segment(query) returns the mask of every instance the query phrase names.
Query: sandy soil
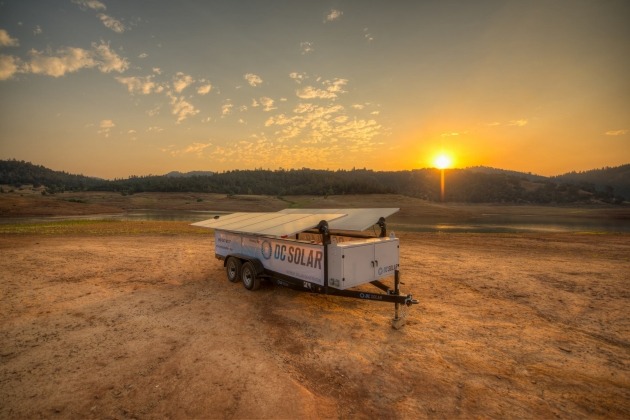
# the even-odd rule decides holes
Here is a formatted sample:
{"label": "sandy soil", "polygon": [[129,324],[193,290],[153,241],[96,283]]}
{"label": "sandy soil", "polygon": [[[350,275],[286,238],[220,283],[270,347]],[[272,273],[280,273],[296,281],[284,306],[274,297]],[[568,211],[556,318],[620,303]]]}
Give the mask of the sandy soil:
{"label": "sandy soil", "polygon": [[421,302],[407,311],[407,325],[398,331],[389,327],[394,305],[302,293],[269,285],[254,293],[227,281],[221,263],[214,258],[212,237],[191,234],[65,235],[0,235],[0,418],[70,417],[75,418],[413,418],[491,417],[498,418],[630,418],[630,235],[527,234],[436,234],[400,233],[403,291],[412,293]]}

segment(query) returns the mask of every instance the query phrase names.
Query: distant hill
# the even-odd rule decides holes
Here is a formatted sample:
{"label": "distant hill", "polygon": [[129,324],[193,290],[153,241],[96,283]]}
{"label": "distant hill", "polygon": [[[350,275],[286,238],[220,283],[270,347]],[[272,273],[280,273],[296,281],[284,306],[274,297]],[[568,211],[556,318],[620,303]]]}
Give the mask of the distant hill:
{"label": "distant hill", "polygon": [[46,186],[49,193],[52,192],[70,190],[88,190],[103,185],[106,181],[98,178],[81,175],[70,174],[65,172],[52,170],[40,165],[35,165],[29,162],[13,160],[0,160],[0,184],[16,186],[27,184],[31,184],[35,186]]}
{"label": "distant hill", "polygon": [[582,172],[571,172],[550,178],[554,181],[575,184],[590,184],[600,189],[604,189],[612,188],[614,193],[625,197],[626,199],[630,199],[630,163],[616,167],[607,167],[599,169],[595,169]]}
{"label": "distant hill", "polygon": [[[436,201],[440,200],[440,171],[433,169],[381,172],[365,169],[341,170],[334,171],[303,168],[287,170],[236,170],[219,173],[203,171],[195,171],[186,173],[174,172],[158,176],[132,176],[126,179],[107,180],[55,171],[23,161],[8,160],[0,162],[0,184],[16,186],[31,184],[36,187],[45,186],[45,193],[82,190],[115,191],[124,194],[132,194],[142,192],[202,192],[232,194],[255,194],[276,196],[303,195],[384,194],[400,194]],[[622,203],[630,200],[630,164],[617,167],[600,169],[578,173],[574,172],[554,177],[548,177],[527,173],[484,167],[446,170],[446,200],[454,202],[481,203],[533,203],[537,204],[588,203]]]}
{"label": "distant hill", "polygon": [[184,177],[203,176],[211,176],[215,173],[211,171],[192,171],[183,173],[179,171],[172,171],[168,173],[163,176],[170,177]]}
{"label": "distant hill", "polygon": [[539,175],[533,174],[530,172],[527,173],[515,171],[500,169],[489,167],[479,166],[465,168],[473,172],[479,173],[494,174],[502,174],[507,175],[524,178],[533,181],[540,181],[546,179],[546,177]]}

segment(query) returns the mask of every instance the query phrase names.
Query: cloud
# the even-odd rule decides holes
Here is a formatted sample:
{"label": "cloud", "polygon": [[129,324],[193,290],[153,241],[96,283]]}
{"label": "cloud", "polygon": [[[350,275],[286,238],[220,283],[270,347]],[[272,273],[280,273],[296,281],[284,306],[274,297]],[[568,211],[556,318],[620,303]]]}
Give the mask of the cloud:
{"label": "cloud", "polygon": [[100,56],[100,61],[98,62],[98,66],[101,72],[107,73],[114,71],[121,73],[128,69],[129,63],[126,58],[122,58],[115,53],[110,47],[108,43],[101,42],[101,44],[92,43],[92,46],[98,56]]}
{"label": "cloud", "polygon": [[195,81],[193,79],[190,75],[187,75],[182,72],[178,72],[174,77],[173,86],[176,92],[180,93]]}
{"label": "cloud", "polygon": [[2,29],[0,29],[0,47],[15,47],[19,46],[19,41],[16,39],[11,37],[6,30]]}
{"label": "cloud", "polygon": [[296,91],[296,96],[302,99],[316,99],[314,98],[323,99],[330,99],[335,98],[338,96],[334,93],[326,91],[328,90],[318,89],[311,86],[307,86],[303,88]]}
{"label": "cloud", "polygon": [[[104,13],[99,13],[96,15],[100,20],[104,26],[113,31],[120,34],[125,32],[128,28],[119,20],[111,16]],[[72,0],[73,3],[78,5],[81,10],[86,10],[90,9],[96,11],[104,11],[107,9],[104,3],[97,0]]]}
{"label": "cloud", "polygon": [[101,13],[97,15],[97,16],[106,27],[117,33],[124,33],[126,29],[123,23],[116,19],[106,14]]}
{"label": "cloud", "polygon": [[224,117],[231,114],[232,112],[233,104],[229,103],[226,103],[222,105],[221,110],[222,117]]}
{"label": "cloud", "polygon": [[172,107],[172,114],[177,117],[176,123],[179,124],[186,119],[199,113],[199,110],[195,108],[192,104],[187,101],[182,97],[178,97],[170,93],[166,95],[170,97],[170,103]]}
{"label": "cloud", "polygon": [[364,28],[363,33],[364,31],[364,37],[366,40],[366,41],[370,42],[374,40],[374,37],[368,32],[368,28]]}
{"label": "cloud", "polygon": [[300,45],[301,54],[304,55],[310,53],[314,51],[313,44],[312,42],[301,42]]}
{"label": "cloud", "polygon": [[196,142],[178,150],[174,145],[170,145],[165,148],[161,148],[160,151],[167,153],[174,157],[176,157],[188,154],[193,154],[202,158],[204,150],[213,145],[210,143],[202,143]]}
{"label": "cloud", "polygon": [[55,77],[61,77],[68,73],[73,73],[85,68],[94,68],[97,64],[94,55],[91,51],[79,48],[65,47],[57,51],[55,55],[46,55],[42,52],[33,49],[29,51],[30,58],[26,64],[27,73],[40,74]]}
{"label": "cloud", "polygon": [[16,57],[10,56],[0,55],[0,80],[5,80],[9,79],[18,72],[19,68],[20,61]]}
{"label": "cloud", "polygon": [[72,0],[72,3],[76,4],[83,10],[89,9],[96,10],[106,10],[106,6],[101,2],[97,0]]}
{"label": "cloud", "polygon": [[333,82],[326,80],[323,85],[327,86],[327,89],[329,92],[340,93],[346,92],[341,88],[347,84],[348,80],[346,79],[341,79],[337,78],[332,81]]}
{"label": "cloud", "polygon": [[207,83],[197,88],[197,93],[200,95],[205,95],[211,92],[213,86],[209,83]]}
{"label": "cloud", "polygon": [[200,156],[203,151],[204,150],[212,145],[212,143],[199,143],[195,142],[183,149],[183,153],[194,153]]}
{"label": "cloud", "polygon": [[320,89],[312,86],[307,86],[303,88],[296,91],[297,96],[302,99],[332,99],[337,98],[339,93],[343,93],[343,87],[349,82],[345,79],[335,79],[332,81],[327,80],[323,82],[324,89]]}
{"label": "cloud", "polygon": [[624,135],[628,133],[628,130],[626,129],[623,129],[619,130],[612,130],[605,132],[605,135],[610,136],[620,136]]}
{"label": "cloud", "polygon": [[507,124],[510,126],[515,126],[522,127],[528,124],[528,120],[524,119],[520,119],[518,120],[512,120]]}
{"label": "cloud", "polygon": [[339,19],[340,19],[343,14],[343,12],[339,10],[335,9],[331,9],[331,10],[326,16],[324,20],[324,23],[335,21]]}
{"label": "cloud", "polygon": [[134,94],[137,93],[143,94],[145,95],[153,93],[160,93],[164,90],[164,86],[158,84],[153,80],[154,76],[150,75],[145,77],[116,77],[116,80],[125,85],[130,93]]}
{"label": "cloud", "polygon": [[125,71],[129,65],[127,59],[119,56],[110,48],[109,44],[103,42],[100,44],[92,43],[92,50],[86,50],[81,48],[69,47],[64,47],[59,49],[53,54],[49,54],[39,51],[33,49],[28,52],[29,58],[18,67],[17,72],[39,74],[55,77],[61,77],[68,73],[73,73],[85,68],[92,68],[97,67],[101,72],[106,73],[114,71],[121,73]]}
{"label": "cloud", "polygon": [[257,75],[252,73],[248,73],[244,75],[244,79],[247,81],[249,85],[255,87],[259,85],[263,82],[261,78]]}
{"label": "cloud", "polygon": [[42,28],[38,25],[36,25],[33,31],[33,34],[36,36],[42,34],[43,32]]}
{"label": "cloud", "polygon": [[144,52],[140,54],[139,53],[138,58],[143,59],[148,57],[148,53],[144,53]]}
{"label": "cloud", "polygon": [[263,110],[268,112],[277,109],[277,108],[273,106],[275,101],[271,98],[267,97],[261,97],[259,100],[263,108]]}
{"label": "cloud", "polygon": [[293,72],[289,74],[289,77],[294,80],[298,83],[300,84],[309,77],[306,75],[308,74],[304,73]]}
{"label": "cloud", "polygon": [[106,138],[109,137],[109,136],[111,129],[115,127],[115,123],[111,120],[107,119],[109,120],[101,120],[99,127],[98,134],[103,134]]}
{"label": "cloud", "polygon": [[501,123],[499,122],[495,122],[497,121],[489,123],[486,125],[490,127],[497,126],[501,125]]}

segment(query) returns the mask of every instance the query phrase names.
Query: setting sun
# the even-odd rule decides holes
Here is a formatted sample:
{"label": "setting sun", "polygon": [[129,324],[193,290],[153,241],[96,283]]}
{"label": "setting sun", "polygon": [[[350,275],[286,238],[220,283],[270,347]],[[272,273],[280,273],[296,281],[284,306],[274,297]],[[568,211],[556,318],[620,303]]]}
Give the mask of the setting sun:
{"label": "setting sun", "polygon": [[434,163],[437,169],[444,169],[449,168],[452,164],[452,158],[449,156],[445,154],[440,154],[435,158]]}

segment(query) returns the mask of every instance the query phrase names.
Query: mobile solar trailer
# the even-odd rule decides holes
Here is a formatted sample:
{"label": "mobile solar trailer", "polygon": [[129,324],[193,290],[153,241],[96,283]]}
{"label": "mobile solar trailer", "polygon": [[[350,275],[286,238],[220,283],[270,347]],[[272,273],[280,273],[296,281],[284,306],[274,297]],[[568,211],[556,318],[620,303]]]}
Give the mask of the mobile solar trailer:
{"label": "mobile solar trailer", "polygon": [[[228,279],[232,282],[242,281],[247,290],[259,289],[261,279],[267,279],[278,285],[309,292],[394,303],[395,307],[393,325],[397,328],[403,325],[404,321],[399,315],[399,306],[418,303],[411,295],[400,295],[399,250],[399,240],[393,235],[387,236],[385,218],[399,210],[398,208],[380,209],[287,209],[274,213],[234,213],[195,223],[192,225],[215,229],[215,256],[224,262]],[[358,289],[358,287],[369,283],[385,293],[375,293]],[[376,226],[380,227],[380,232],[370,235],[363,233],[366,229]],[[393,279],[393,289],[383,282],[387,279]]]}

